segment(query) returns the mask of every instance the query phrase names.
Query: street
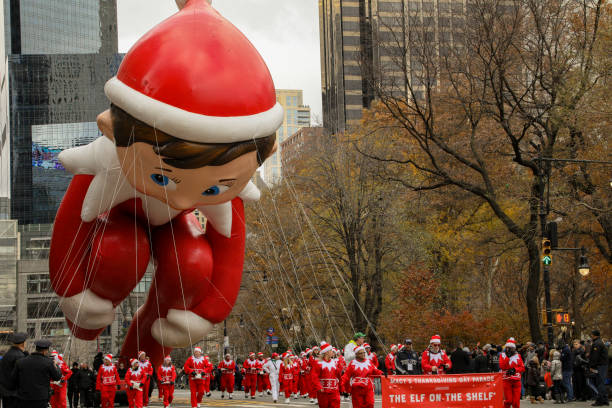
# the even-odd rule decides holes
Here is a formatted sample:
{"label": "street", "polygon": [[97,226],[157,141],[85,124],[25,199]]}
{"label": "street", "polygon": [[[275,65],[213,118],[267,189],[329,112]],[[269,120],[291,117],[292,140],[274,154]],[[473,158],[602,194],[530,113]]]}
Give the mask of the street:
{"label": "street", "polygon": [[[205,396],[201,406],[226,406],[250,408],[267,407],[293,407],[316,406],[319,405],[309,403],[307,399],[292,399],[290,404],[284,404],[284,398],[279,400],[282,402],[274,404],[270,396],[266,395],[262,397],[257,396],[255,400],[248,399],[244,399],[244,394],[241,392],[234,392],[234,400],[220,399],[220,392],[214,391],[209,399]],[[189,399],[190,397],[189,390],[177,390],[175,393],[175,400],[171,407],[175,408],[190,408]],[[149,407],[160,407],[164,405],[157,400],[157,395],[155,390]],[[590,407],[592,402],[575,402],[566,404],[572,407]],[[350,401],[341,403],[341,408],[348,408],[352,406]],[[542,404],[535,404],[541,406],[552,406],[555,401],[547,401]],[[380,408],[382,402],[377,395],[375,408]],[[522,400],[522,404],[527,404],[531,405],[528,400]]]}

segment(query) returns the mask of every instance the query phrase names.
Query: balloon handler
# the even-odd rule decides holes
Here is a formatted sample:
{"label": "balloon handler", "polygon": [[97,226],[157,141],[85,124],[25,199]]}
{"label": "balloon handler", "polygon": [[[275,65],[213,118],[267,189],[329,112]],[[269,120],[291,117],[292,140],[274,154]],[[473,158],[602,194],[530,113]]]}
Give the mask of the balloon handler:
{"label": "balloon handler", "polygon": [[[75,175],[63,199],[56,217],[50,251],[50,279],[71,330],[80,339],[93,340],[114,320],[115,308],[127,297],[142,278],[151,259],[156,268],[148,297],[133,319],[122,349],[121,355],[135,355],[142,349],[150,356],[152,364],[159,365],[172,349],[189,346],[204,338],[211,328],[229,315],[238,294],[243,267],[245,242],[243,199],[257,199],[260,193],[250,180],[255,171],[276,148],[276,131],[284,119],[282,109],[276,100],[274,84],[261,56],[241,32],[214,10],[207,0],[176,0],[181,10],[156,26],[139,40],[126,55],[116,76],[106,83],[105,92],[111,103],[110,109],[98,115],[97,124],[103,135],[88,145],[66,150],[58,156],[64,167]],[[196,208],[208,218],[204,233],[193,213]]]}

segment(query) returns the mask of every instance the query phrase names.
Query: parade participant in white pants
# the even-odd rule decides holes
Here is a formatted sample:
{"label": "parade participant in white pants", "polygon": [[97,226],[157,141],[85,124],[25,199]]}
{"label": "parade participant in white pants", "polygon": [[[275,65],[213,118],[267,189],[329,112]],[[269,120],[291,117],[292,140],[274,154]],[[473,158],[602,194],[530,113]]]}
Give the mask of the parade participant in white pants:
{"label": "parade participant in white pants", "polygon": [[279,373],[281,362],[277,353],[273,353],[270,359],[263,366],[264,371],[269,374],[269,378],[271,386],[271,389],[273,400],[276,403],[278,399],[280,386],[279,381]]}

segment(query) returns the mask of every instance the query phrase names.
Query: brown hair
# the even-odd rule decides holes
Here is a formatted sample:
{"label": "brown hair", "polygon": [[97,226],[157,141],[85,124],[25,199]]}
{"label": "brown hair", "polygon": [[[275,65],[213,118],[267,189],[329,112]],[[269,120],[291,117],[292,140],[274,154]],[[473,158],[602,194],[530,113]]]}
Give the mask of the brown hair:
{"label": "brown hair", "polygon": [[115,141],[117,147],[130,147],[133,143],[142,142],[153,146],[155,153],[163,157],[163,161],[170,166],[182,169],[194,169],[209,166],[221,166],[245,154],[256,151],[258,163],[260,166],[271,153],[276,141],[276,134],[243,142],[229,143],[199,143],[182,140],[156,129],[133,117],[117,106],[111,104],[111,113],[113,130]]}

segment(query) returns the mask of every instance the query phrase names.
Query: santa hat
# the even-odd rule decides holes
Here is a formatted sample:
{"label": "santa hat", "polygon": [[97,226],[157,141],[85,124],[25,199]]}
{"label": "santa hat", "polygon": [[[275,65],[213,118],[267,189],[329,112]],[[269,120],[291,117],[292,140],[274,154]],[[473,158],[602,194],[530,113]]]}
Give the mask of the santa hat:
{"label": "santa hat", "polygon": [[130,360],[130,366],[132,366],[135,364],[133,363],[138,363],[138,360],[133,358],[131,359]]}
{"label": "santa hat", "polygon": [[321,342],[320,350],[321,348],[321,353],[324,354],[327,352],[332,350],[333,349],[331,345],[324,341]]}
{"label": "santa hat", "polygon": [[263,353],[262,352],[258,352],[257,354],[258,358],[259,356],[263,356]]}
{"label": "santa hat", "polygon": [[108,361],[112,362],[113,358],[112,354],[108,354],[104,356],[104,360],[110,360]]}
{"label": "santa hat", "polygon": [[300,358],[301,356],[302,358],[306,356],[306,354],[303,350],[300,354]]}
{"label": "santa hat", "polygon": [[512,337],[508,339],[506,345],[505,343],[505,347],[517,348],[516,347],[516,342],[514,338]]}
{"label": "santa hat", "polygon": [[359,346],[354,349],[355,354],[356,354],[361,351],[366,351],[364,346],[362,345],[363,346]]}
{"label": "santa hat", "polygon": [[167,361],[172,361],[171,357],[172,356],[169,355],[165,356],[164,361],[169,360]]}
{"label": "santa hat", "polygon": [[194,353],[197,352],[198,352],[202,353],[202,349],[199,347],[195,347],[194,349]]}
{"label": "santa hat", "polygon": [[50,354],[50,355],[54,357],[58,356],[58,352],[56,350],[52,350]]}
{"label": "santa hat", "polygon": [[287,359],[288,356],[289,358],[289,354],[286,352],[282,354],[281,357],[283,360]]}
{"label": "santa hat", "polygon": [[306,356],[307,355],[311,353],[313,351],[309,348],[308,347],[305,351]]}
{"label": "santa hat", "polygon": [[364,343],[363,345],[364,349],[367,348],[371,348],[371,347],[368,343]]}
{"label": "santa hat", "polygon": [[250,352],[249,355],[249,357],[255,357],[255,353],[254,352]]}
{"label": "santa hat", "polygon": [[109,80],[105,86],[105,93],[112,103],[136,118],[159,130],[181,139],[198,143],[234,143],[273,135],[283,122],[283,109],[277,101],[273,82],[266,64],[256,49],[236,27],[214,10],[207,0],[177,0],[180,11],[162,22],[149,31],[128,51],[119,68],[117,76]]}
{"label": "santa hat", "polygon": [[393,344],[394,345],[391,345],[390,349],[391,351],[396,350],[398,349],[397,345]]}
{"label": "santa hat", "polygon": [[274,352],[274,354],[273,352],[271,356],[274,360],[275,359],[279,357],[278,353]]}
{"label": "santa hat", "polygon": [[441,342],[441,337],[439,335],[435,335],[431,337],[430,344],[440,344]]}
{"label": "santa hat", "polygon": [[140,359],[141,356],[144,355],[146,356],[146,353],[143,351],[139,351],[138,355],[138,359]]}

